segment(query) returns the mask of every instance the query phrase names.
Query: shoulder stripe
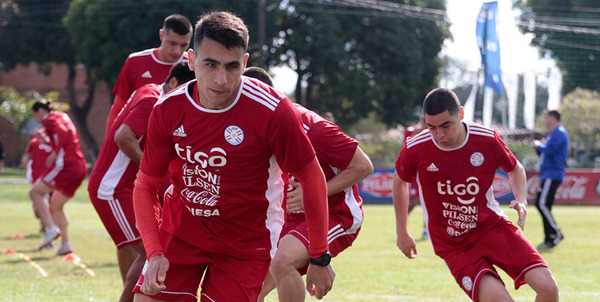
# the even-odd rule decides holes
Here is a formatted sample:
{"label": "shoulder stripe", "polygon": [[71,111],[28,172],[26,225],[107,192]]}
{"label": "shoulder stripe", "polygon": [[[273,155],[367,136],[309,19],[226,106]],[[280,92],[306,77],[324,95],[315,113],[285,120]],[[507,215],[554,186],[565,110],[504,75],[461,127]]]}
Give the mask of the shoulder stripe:
{"label": "shoulder stripe", "polygon": [[470,133],[470,134],[475,135],[490,137],[494,138],[496,136],[493,133],[492,131],[492,133],[480,131],[474,130],[473,129]]}
{"label": "shoulder stripe", "polygon": [[244,81],[244,85],[242,88],[242,94],[254,100],[268,108],[273,111],[274,111],[278,104],[279,104],[280,100],[271,95],[263,89],[247,81]]}
{"label": "shoulder stripe", "polygon": [[493,130],[490,128],[486,127],[482,125],[474,124],[469,124],[469,128],[475,130],[485,131],[491,133],[493,133]]}
{"label": "shoulder stripe", "polygon": [[429,141],[431,141],[432,137],[429,132],[428,130],[423,130],[423,131],[414,137],[411,138],[406,142],[407,148],[410,148],[416,145]]}
{"label": "shoulder stripe", "polygon": [[270,102],[272,105],[276,106],[279,104],[280,100],[269,93],[265,90],[259,86],[249,81],[245,81],[244,89],[245,88],[249,90],[249,92],[250,92],[255,94],[266,98],[266,101]]}
{"label": "shoulder stripe", "polygon": [[305,132],[308,132],[310,130],[310,126],[304,123],[302,123],[303,129],[304,127]]}
{"label": "shoulder stripe", "polygon": [[152,48],[150,49],[148,49],[132,53],[128,56],[131,58],[131,57],[148,56],[153,54],[151,53],[155,50]]}

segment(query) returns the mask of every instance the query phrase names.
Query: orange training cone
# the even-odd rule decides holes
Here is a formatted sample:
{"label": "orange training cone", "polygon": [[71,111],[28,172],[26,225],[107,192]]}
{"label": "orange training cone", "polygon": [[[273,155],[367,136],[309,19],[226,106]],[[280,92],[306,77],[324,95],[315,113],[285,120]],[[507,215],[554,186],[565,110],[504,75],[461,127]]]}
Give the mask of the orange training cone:
{"label": "orange training cone", "polygon": [[17,233],[13,235],[12,238],[15,239],[23,239],[24,237],[21,233]]}
{"label": "orange training cone", "polygon": [[8,254],[13,254],[17,253],[12,249],[8,248],[1,253],[5,255]]}
{"label": "orange training cone", "polygon": [[78,261],[81,259],[78,256],[71,252],[69,252],[63,257],[63,261]]}

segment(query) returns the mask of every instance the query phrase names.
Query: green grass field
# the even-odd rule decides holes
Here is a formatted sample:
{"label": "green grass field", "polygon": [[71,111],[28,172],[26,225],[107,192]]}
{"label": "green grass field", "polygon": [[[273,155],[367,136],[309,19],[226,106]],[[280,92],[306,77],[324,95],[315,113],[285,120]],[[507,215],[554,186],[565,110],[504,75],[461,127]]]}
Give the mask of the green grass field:
{"label": "green grass field", "polygon": [[[81,259],[78,265],[53,256],[55,250],[36,250],[43,237],[38,232],[39,224],[34,216],[27,193],[30,185],[0,183],[0,250],[14,249],[17,253],[0,255],[0,301],[117,301],[122,285],[116,261],[115,248],[88,199],[85,184],[78,191],[74,199],[67,203],[66,210],[70,219],[70,236],[75,252]],[[443,261],[433,254],[431,244],[427,241],[417,241],[418,257],[412,260],[407,259],[395,246],[395,230],[393,209],[391,205],[365,205],[365,220],[361,233],[353,246],[332,261],[337,274],[333,289],[323,301],[470,301],[455,283]],[[554,249],[542,254],[550,266],[559,284],[561,301],[600,301],[600,256],[600,239],[596,233],[600,225],[600,207],[566,206],[555,206],[553,211],[567,238]],[[524,234],[536,245],[542,238],[541,220],[534,206],[530,206]],[[509,291],[517,301],[534,301],[534,292],[527,285],[515,292],[510,278],[501,273]],[[415,238],[421,237],[422,213],[418,207],[410,216],[410,230]],[[25,259],[27,257],[47,273],[46,277]],[[515,212],[504,206],[504,210],[514,222]],[[272,293],[267,300],[277,301],[276,293]],[[13,239],[13,234],[21,233],[24,239]],[[90,270],[82,269],[83,264]],[[307,301],[317,301],[309,297]]]}

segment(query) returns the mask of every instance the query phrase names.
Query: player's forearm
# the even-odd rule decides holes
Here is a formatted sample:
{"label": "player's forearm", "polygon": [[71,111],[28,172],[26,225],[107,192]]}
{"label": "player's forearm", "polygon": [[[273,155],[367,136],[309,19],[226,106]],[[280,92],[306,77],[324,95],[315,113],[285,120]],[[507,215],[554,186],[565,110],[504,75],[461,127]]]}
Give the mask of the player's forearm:
{"label": "player's forearm", "polygon": [[328,225],[328,214],[327,191],[327,186],[324,175],[315,157],[310,163],[300,170],[293,172],[303,188],[303,201],[305,212],[306,221],[309,233],[309,256],[315,258],[320,257],[322,253],[328,251],[328,243],[327,239]]}
{"label": "player's forearm", "polygon": [[408,183],[404,181],[395,173],[393,177],[393,181],[392,194],[396,220],[396,229],[397,235],[408,235],[407,221],[408,215],[408,200],[409,198]]}
{"label": "player's forearm", "polygon": [[119,128],[115,134],[114,140],[120,150],[134,162],[138,165],[140,164],[142,157],[142,152],[137,136],[129,126],[123,123]]}
{"label": "player's forearm", "polygon": [[358,147],[357,148],[354,155],[349,165],[335,176],[327,181],[327,192],[328,196],[338,193],[356,184],[368,176],[373,172],[373,166],[367,155]]}
{"label": "player's forearm", "polygon": [[162,181],[162,177],[152,177],[139,170],[138,176],[133,193],[133,201],[136,224],[141,235],[146,252],[147,260],[156,255],[164,254],[162,246],[160,242],[158,223],[158,215],[155,211],[155,205],[159,205],[159,201],[157,193],[160,185]]}
{"label": "player's forearm", "polygon": [[520,201],[526,201],[527,195],[527,182],[525,170],[519,161],[516,165],[512,171],[508,172],[509,180],[511,187],[511,189],[515,197],[515,200]]}

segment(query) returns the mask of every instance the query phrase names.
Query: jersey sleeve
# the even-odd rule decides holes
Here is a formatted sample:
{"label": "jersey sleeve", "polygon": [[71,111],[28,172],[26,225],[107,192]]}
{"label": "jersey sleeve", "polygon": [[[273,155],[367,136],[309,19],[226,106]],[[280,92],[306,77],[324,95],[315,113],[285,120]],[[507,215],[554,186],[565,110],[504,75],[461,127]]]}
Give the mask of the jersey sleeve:
{"label": "jersey sleeve", "polygon": [[140,170],[151,176],[160,177],[164,176],[167,172],[171,156],[173,146],[169,134],[165,129],[162,107],[157,107],[158,110],[153,110],[148,121],[148,126],[145,149],[144,150],[140,166]]}
{"label": "jersey sleeve", "polygon": [[319,162],[328,164],[341,170],[346,169],[352,159],[358,145],[358,141],[342,132],[338,126],[328,121],[322,121],[314,124],[307,133],[315,151]]}
{"label": "jersey sleeve", "polygon": [[152,96],[150,97],[146,97],[142,100],[140,100],[124,119],[123,124],[127,124],[134,132],[138,138],[139,138],[146,134],[147,130],[148,122],[149,118],[155,103],[158,97]]}
{"label": "jersey sleeve", "polygon": [[407,148],[405,144],[402,148],[400,154],[399,154],[395,164],[396,172],[403,181],[407,182],[411,182],[415,179],[417,171],[413,164],[416,161],[411,161],[409,157],[410,153]]}
{"label": "jersey sleeve", "polygon": [[267,134],[269,147],[275,156],[279,165],[284,172],[294,172],[303,168],[315,158],[315,152],[299,122],[288,98],[282,100],[275,110],[275,114],[269,126],[269,133]]}
{"label": "jersey sleeve", "polygon": [[496,154],[500,168],[506,172],[509,172],[513,170],[517,162],[517,160],[513,153],[510,151],[502,139],[496,131],[494,131],[495,138],[495,142],[497,145],[497,147],[493,149],[498,151]]}
{"label": "jersey sleeve", "polygon": [[127,100],[133,92],[133,81],[131,71],[131,59],[128,57],[122,67],[114,87],[112,93],[118,96],[124,100]]}

